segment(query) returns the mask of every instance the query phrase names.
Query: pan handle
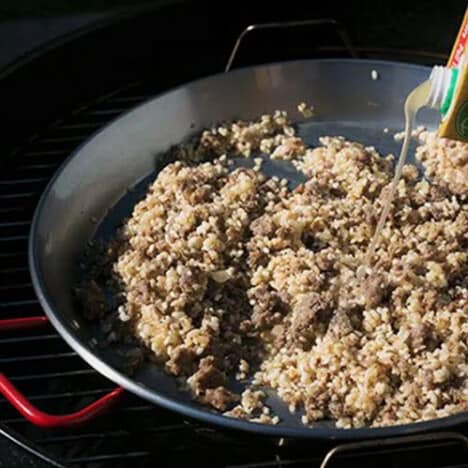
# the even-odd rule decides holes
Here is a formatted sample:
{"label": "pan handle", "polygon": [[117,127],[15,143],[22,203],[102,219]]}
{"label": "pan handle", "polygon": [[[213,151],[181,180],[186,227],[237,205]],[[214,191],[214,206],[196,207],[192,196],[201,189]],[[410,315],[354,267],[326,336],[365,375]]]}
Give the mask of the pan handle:
{"label": "pan handle", "polygon": [[0,320],[0,331],[4,331],[24,329],[31,329],[39,327],[48,323],[47,317],[43,316],[34,316],[30,317],[11,319],[6,319]]}
{"label": "pan handle", "polygon": [[328,468],[332,465],[336,458],[343,454],[355,453],[362,450],[389,451],[392,447],[396,447],[400,445],[410,446],[414,446],[418,444],[430,442],[450,441],[457,442],[462,445],[465,449],[468,449],[468,438],[460,433],[448,432],[438,432],[436,433],[424,434],[404,436],[372,440],[367,440],[351,443],[339,445],[330,450],[326,455],[321,463],[320,468]]}
{"label": "pan handle", "polygon": [[[124,388],[118,387],[87,406],[73,413],[62,415],[52,415],[44,412],[35,407],[13,384],[5,375],[0,373],[0,392],[27,420],[36,425],[45,428],[61,428],[78,426],[100,415],[106,411],[120,399],[124,392]],[[6,319],[0,320],[0,331],[34,328],[47,324],[48,322],[47,318],[42,316],[41,316],[14,319]]]}
{"label": "pan handle", "polygon": [[124,388],[118,387],[82,409],[73,413],[62,415],[51,415],[40,410],[30,403],[27,399],[11,382],[5,375],[0,374],[0,391],[9,402],[29,421],[37,426],[45,428],[68,428],[81,425],[105,412],[118,401],[124,392]]}
{"label": "pan handle", "polygon": [[297,21],[264,23],[249,25],[241,32],[236,41],[232,50],[225,68],[225,72],[227,72],[231,69],[241,43],[247,34],[253,31],[258,31],[268,29],[281,29],[308,26],[316,26],[325,25],[334,27],[352,58],[357,58],[357,54],[351,42],[348,34],[345,28],[337,21],[331,18],[323,18],[319,19],[313,19]]}

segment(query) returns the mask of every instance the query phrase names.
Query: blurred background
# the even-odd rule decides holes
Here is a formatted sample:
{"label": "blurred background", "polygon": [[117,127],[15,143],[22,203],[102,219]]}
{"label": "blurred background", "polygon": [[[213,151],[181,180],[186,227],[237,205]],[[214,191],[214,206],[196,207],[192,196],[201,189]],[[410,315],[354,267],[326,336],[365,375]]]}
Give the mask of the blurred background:
{"label": "blurred background", "polygon": [[144,7],[164,8],[175,4],[198,5],[205,11],[205,15],[212,16],[215,22],[219,22],[218,12],[223,9],[222,21],[229,23],[232,15],[237,16],[241,13],[246,23],[260,19],[266,20],[299,19],[329,16],[341,21],[347,28],[355,45],[369,44],[448,53],[466,4],[465,0],[427,1],[387,1],[373,0],[341,2],[341,0],[324,2],[293,0],[278,3],[258,0],[227,2],[217,2],[210,0],[36,0],[1,0],[0,5],[0,68],[19,56],[44,43],[65,34],[124,13]]}
{"label": "blurred background", "polygon": [[131,8],[143,2],[136,0],[80,0],[76,1],[54,0],[1,0],[0,5],[0,68],[25,53],[45,43],[62,35],[104,19],[122,10]]}

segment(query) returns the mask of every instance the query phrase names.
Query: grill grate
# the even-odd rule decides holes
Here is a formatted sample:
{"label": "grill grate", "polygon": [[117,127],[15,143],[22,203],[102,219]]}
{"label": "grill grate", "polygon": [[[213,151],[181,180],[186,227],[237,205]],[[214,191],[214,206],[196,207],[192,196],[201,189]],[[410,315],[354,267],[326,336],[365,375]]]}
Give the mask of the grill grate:
{"label": "grill grate", "polygon": [[[107,122],[146,98],[151,94],[144,86],[135,84],[75,111],[67,118],[52,125],[45,133],[30,140],[25,147],[17,150],[11,155],[7,168],[0,177],[0,254],[2,262],[0,268],[0,304],[1,318],[18,318],[40,314],[40,307],[32,288],[27,262],[27,244],[29,227],[37,200],[51,177],[63,160],[82,142]],[[0,340],[0,367],[29,399],[48,412],[61,413],[80,408],[110,391],[114,386],[88,366],[68,347],[49,325],[41,331],[27,331],[3,334]],[[138,438],[138,434],[161,434],[185,431],[187,426],[181,418],[134,398],[129,398],[110,417],[94,422],[93,427],[77,430],[73,433],[46,431],[33,427],[13,409],[4,399],[0,399],[0,421],[69,464],[86,465],[97,462],[107,464],[116,459],[141,459],[148,454],[143,445],[137,448],[136,439],[129,451],[125,438]],[[130,431],[131,427],[139,428],[139,432]]]}
{"label": "grill grate", "polygon": [[[260,468],[320,466],[329,447],[323,444],[316,447],[284,444],[280,447],[271,441],[260,440],[253,451],[252,438],[220,433],[184,420],[181,416],[147,403],[129,394],[112,413],[98,419],[84,427],[71,430],[45,430],[34,427],[16,412],[4,399],[0,399],[0,422],[67,466],[89,467],[138,465],[145,466],[157,459],[160,466],[220,466]],[[51,125],[47,131],[31,139],[25,146],[14,151],[0,177],[0,318],[18,318],[41,314],[40,306],[32,288],[27,262],[27,242],[29,227],[35,206],[42,191],[58,166],[77,146],[107,122],[152,95],[152,87],[141,83],[135,83],[74,111],[66,118]],[[0,368],[29,399],[46,411],[59,414],[76,410],[109,392],[115,386],[92,369],[70,349],[49,324],[40,330],[25,330],[7,333],[0,336]],[[429,453],[426,466],[457,466],[465,460],[463,450],[457,440],[428,443],[417,451],[414,460],[420,460],[421,453]],[[403,455],[407,457],[412,452],[406,449],[401,453],[395,450],[384,451],[385,458],[378,460],[382,466],[407,466],[397,464]],[[375,466],[377,458],[368,459],[371,453],[367,452],[366,456],[359,455],[359,466]],[[349,466],[349,458],[338,458],[329,466]],[[222,446],[222,450],[213,451],[213,443]],[[434,456],[443,449],[443,458]]]}

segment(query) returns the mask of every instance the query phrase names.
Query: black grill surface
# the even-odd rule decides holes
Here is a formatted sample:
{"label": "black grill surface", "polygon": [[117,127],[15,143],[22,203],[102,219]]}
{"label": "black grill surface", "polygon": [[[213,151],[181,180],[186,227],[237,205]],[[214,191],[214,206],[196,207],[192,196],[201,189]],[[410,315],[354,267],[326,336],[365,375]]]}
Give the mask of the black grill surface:
{"label": "black grill surface", "polygon": [[[0,434],[19,443],[11,452],[11,463],[4,466],[76,466],[83,467],[160,466],[215,467],[219,466],[260,468],[281,467],[392,467],[421,466],[428,467],[466,467],[468,458],[466,441],[459,436],[467,430],[463,427],[458,436],[442,436],[431,440],[411,441],[405,444],[339,448],[328,462],[323,458],[334,447],[334,443],[306,442],[262,439],[203,426],[128,394],[111,412],[78,429],[68,430],[47,430],[34,427],[0,397]],[[27,261],[27,239],[33,212],[42,191],[58,167],[73,150],[101,127],[125,111],[151,97],[155,92],[154,82],[134,81],[89,102],[73,106],[73,110],[60,112],[63,117],[51,124],[41,123],[39,132],[20,144],[13,152],[3,156],[0,174],[0,319],[41,315],[42,311],[31,284]],[[69,348],[50,325],[38,330],[2,333],[0,337],[0,368],[27,397],[42,410],[58,414],[72,412],[95,400],[114,388],[114,384],[97,373]],[[443,61],[443,55],[403,53],[381,48],[362,48],[359,52],[361,56],[432,63]],[[322,50],[323,55],[344,54],[342,49],[334,47]],[[33,462],[25,453],[34,453]]]}

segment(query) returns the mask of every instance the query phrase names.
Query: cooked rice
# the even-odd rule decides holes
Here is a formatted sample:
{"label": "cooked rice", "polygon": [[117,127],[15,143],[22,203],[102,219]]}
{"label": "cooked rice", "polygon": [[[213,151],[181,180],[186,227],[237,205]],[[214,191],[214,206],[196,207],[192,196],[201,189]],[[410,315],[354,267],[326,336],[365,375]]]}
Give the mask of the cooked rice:
{"label": "cooked rice", "polygon": [[[381,158],[375,149],[337,137],[325,137],[318,148],[308,148],[289,124],[283,111],[254,122],[235,122],[204,131],[198,144],[178,150],[185,160],[169,164],[158,176],[108,249],[114,256],[113,276],[123,300],[114,321],[125,324],[125,335],[138,338],[153,359],[182,380],[196,399],[232,416],[276,424],[279,418],[263,405],[258,385],[274,389],[293,411],[304,410],[303,424],[332,418],[338,427],[384,426],[437,418],[468,410],[468,252],[467,167],[468,144],[454,143],[424,132],[418,153],[431,180],[421,179],[415,166],[406,165],[375,255],[375,268],[363,282],[356,279],[392,177],[392,157]],[[272,158],[290,160],[308,179],[292,192],[284,181],[261,175],[262,160],[255,159],[255,169],[230,169],[231,155],[251,156],[260,149]],[[254,375],[241,397],[226,389],[228,374],[242,380]]]}

